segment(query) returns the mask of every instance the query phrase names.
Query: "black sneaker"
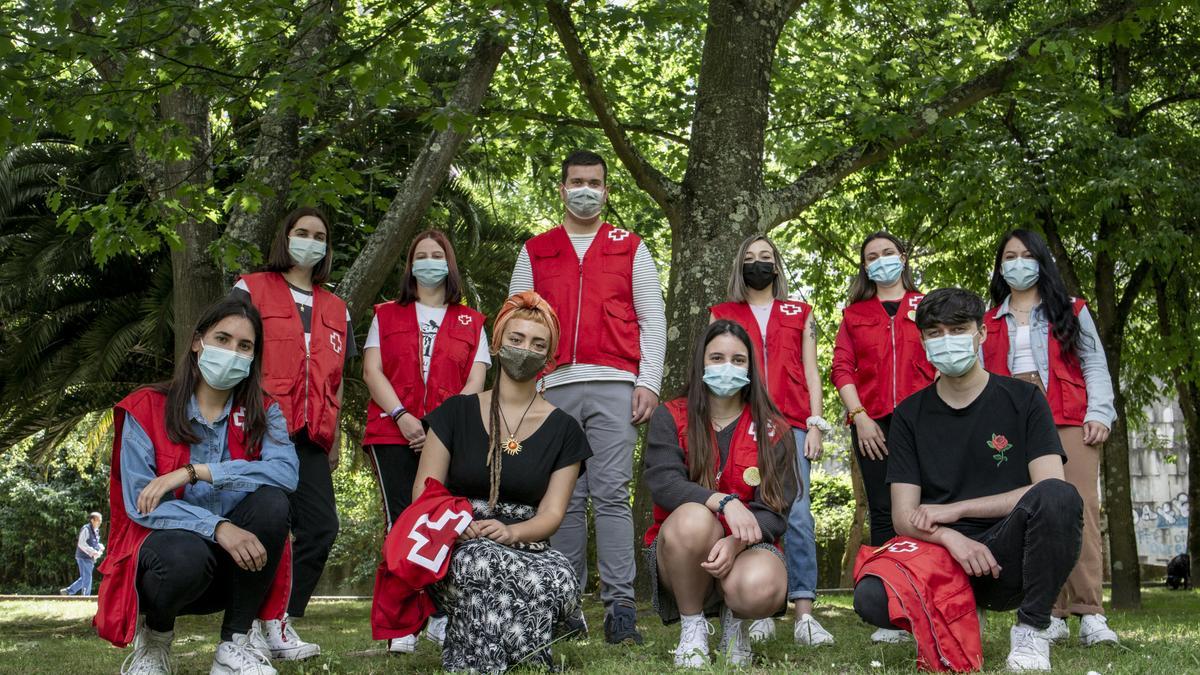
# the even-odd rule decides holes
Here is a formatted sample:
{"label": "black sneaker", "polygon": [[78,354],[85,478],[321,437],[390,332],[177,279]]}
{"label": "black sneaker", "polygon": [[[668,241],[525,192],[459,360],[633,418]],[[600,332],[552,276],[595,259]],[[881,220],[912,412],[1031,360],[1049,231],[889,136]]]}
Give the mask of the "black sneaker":
{"label": "black sneaker", "polygon": [[586,640],[588,636],[588,626],[581,608],[576,614],[561,621],[556,628],[554,636],[569,640]]}
{"label": "black sneaker", "polygon": [[611,612],[607,614],[604,621],[605,639],[609,644],[643,644],[643,638],[636,628],[636,610],[632,607],[621,605],[614,605]]}

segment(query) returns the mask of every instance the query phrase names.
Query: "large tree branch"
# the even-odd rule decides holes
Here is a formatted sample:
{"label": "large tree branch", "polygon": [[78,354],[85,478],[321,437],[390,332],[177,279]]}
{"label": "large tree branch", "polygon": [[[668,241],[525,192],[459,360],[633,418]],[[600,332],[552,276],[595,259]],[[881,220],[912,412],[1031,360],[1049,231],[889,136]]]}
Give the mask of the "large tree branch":
{"label": "large tree branch", "polygon": [[600,125],[622,164],[630,171],[639,187],[648,193],[664,211],[672,222],[678,221],[678,198],[680,194],[680,187],[646,160],[633,144],[625,127],[618,121],[605,92],[580,41],[577,29],[563,0],[547,0],[546,7],[573,71]]}
{"label": "large tree branch", "polygon": [[1141,292],[1144,283],[1152,269],[1151,263],[1144,259],[1132,271],[1123,291],[1117,306],[1117,317],[1128,317],[1132,311],[1133,306]]}
{"label": "large tree branch", "polygon": [[1181,102],[1196,100],[1200,100],[1200,92],[1181,92],[1177,94],[1161,98],[1149,104],[1137,111],[1134,115],[1132,122],[1132,126],[1136,128],[1148,115],[1162,108]]}
{"label": "large tree branch", "polygon": [[[561,116],[530,109],[485,109],[480,112],[480,116],[511,117],[526,119],[554,125],[561,125],[585,128],[604,129],[603,125],[598,121],[566,116]],[[689,145],[689,140],[684,136],[646,125],[634,124],[624,124],[625,131],[655,136],[685,146]]]}
{"label": "large tree branch", "polygon": [[1022,41],[1002,60],[996,63],[977,76],[951,89],[940,97],[921,106],[909,116],[906,130],[889,139],[855,143],[805,171],[791,184],[764,194],[760,210],[764,229],[769,229],[796,216],[809,206],[823,198],[834,185],[856,172],[890,157],[895,151],[925,136],[942,119],[958,115],[983,100],[1001,91],[1023,64],[1037,57],[1030,54],[1030,48],[1036,41],[1083,29],[1095,29],[1119,20],[1138,6],[1140,2],[1125,2],[1114,8],[1099,10],[1055,24]]}
{"label": "large tree branch", "polygon": [[432,133],[408,171],[400,188],[385,214],[337,289],[338,294],[347,301],[352,319],[360,319],[372,305],[390,273],[402,259],[405,248],[448,175],[451,163],[469,130],[469,125],[462,125],[462,118],[476,115],[503,54],[507,48],[509,39],[488,28],[481,33],[445,108],[454,118],[445,130]]}

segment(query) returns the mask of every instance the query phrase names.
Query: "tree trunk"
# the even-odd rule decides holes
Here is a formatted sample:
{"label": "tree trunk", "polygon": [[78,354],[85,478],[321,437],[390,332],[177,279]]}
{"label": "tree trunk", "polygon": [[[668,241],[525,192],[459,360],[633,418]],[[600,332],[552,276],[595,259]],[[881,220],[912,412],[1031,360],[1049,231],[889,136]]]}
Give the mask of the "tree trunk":
{"label": "tree trunk", "polygon": [[[1194,381],[1185,381],[1181,378],[1177,378],[1177,383],[1180,405],[1184,416],[1185,436],[1188,449],[1188,489],[1189,507],[1188,540],[1187,549],[1190,555],[1191,577],[1194,585],[1200,578],[1200,389]],[[1195,372],[1195,353],[1189,359],[1192,372]]]}
{"label": "tree trunk", "polygon": [[481,33],[446,106],[453,116],[447,129],[431,134],[406,176],[403,183],[377,228],[365,244],[359,256],[347,272],[336,292],[347,302],[352,319],[357,323],[372,306],[388,274],[401,260],[408,244],[438,191],[448,176],[450,165],[471,126],[463,124],[462,116],[475,116],[509,41],[508,35],[501,36],[494,27],[487,27]]}
{"label": "tree trunk", "polygon": [[[633,483],[634,493],[632,510],[633,514],[635,538],[639,539],[652,523],[652,512],[653,502],[644,479],[644,456],[647,425],[642,425],[639,429],[639,438],[637,446],[641,450],[635,456],[635,461]],[[647,597],[651,591],[649,574],[644,557],[640,555],[635,555],[635,560],[637,567],[637,574],[635,580],[635,592],[640,597]]]}

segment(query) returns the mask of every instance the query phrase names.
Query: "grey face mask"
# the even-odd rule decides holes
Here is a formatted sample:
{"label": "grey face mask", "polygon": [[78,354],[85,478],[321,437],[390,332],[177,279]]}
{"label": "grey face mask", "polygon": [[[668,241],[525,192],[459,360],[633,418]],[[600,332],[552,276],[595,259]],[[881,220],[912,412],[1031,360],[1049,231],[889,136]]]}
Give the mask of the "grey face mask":
{"label": "grey face mask", "polygon": [[569,212],[576,217],[585,220],[595,217],[601,212],[604,201],[604,191],[585,186],[566,190],[566,207]]}
{"label": "grey face mask", "polygon": [[537,376],[545,366],[547,359],[547,355],[511,346],[507,345],[501,347],[497,355],[501,366],[506,374],[516,382],[525,382]]}

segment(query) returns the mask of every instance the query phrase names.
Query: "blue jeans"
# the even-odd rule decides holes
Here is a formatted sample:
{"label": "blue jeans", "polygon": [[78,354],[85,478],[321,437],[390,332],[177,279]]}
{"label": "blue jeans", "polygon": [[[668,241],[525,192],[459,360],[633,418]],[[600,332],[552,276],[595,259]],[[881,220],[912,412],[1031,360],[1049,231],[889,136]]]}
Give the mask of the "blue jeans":
{"label": "blue jeans", "polygon": [[95,564],[94,560],[86,556],[76,555],[75,557],[80,573],[80,577],[67,588],[67,595],[79,595],[88,596],[92,595],[92,577]]}
{"label": "blue jeans", "polygon": [[784,543],[784,547],[788,579],[788,600],[807,599],[814,599],[818,576],[816,555],[815,524],[811,510],[810,487],[810,462],[804,455],[804,445],[807,431],[794,429],[797,449],[797,474],[801,484],[801,488],[790,510]]}

